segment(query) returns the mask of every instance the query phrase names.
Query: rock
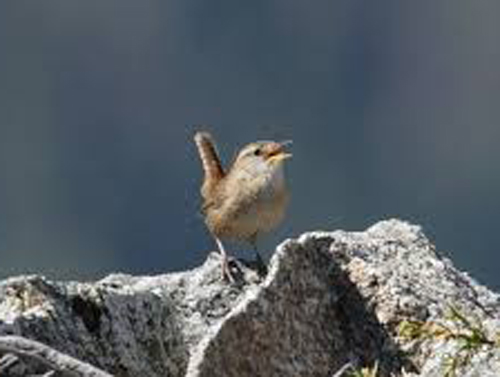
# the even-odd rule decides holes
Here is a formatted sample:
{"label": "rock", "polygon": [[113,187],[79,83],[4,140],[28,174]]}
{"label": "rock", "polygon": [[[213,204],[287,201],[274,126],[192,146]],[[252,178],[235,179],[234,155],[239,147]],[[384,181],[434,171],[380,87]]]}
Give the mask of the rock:
{"label": "rock", "polygon": [[[211,253],[203,265],[191,271],[155,276],[137,277],[119,274],[91,283],[54,282],[39,276],[24,276],[7,279],[0,283],[0,358],[0,376],[4,359],[6,375],[16,376],[25,373],[43,373],[48,367],[36,360],[13,363],[13,354],[1,349],[1,340],[11,334],[34,340],[105,372],[118,376],[338,376],[363,367],[378,368],[379,375],[405,375],[441,376],[448,372],[466,376],[487,376],[500,375],[499,355],[496,338],[499,327],[500,300],[498,295],[478,284],[466,274],[456,270],[450,261],[439,254],[418,227],[398,220],[379,222],[364,232],[312,232],[280,244],[270,262],[267,277],[260,279],[252,266],[240,263],[238,284],[228,284],[220,280],[220,258]],[[474,345],[473,352],[463,353],[464,344]],[[88,375],[81,371],[73,375]]]}

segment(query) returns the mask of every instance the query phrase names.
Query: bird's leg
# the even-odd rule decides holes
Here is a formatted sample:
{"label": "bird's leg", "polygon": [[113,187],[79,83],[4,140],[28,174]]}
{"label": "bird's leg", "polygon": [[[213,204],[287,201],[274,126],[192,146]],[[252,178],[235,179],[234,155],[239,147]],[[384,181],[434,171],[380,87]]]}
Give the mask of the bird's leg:
{"label": "bird's leg", "polygon": [[215,240],[217,244],[220,253],[222,257],[221,268],[222,278],[223,280],[227,279],[232,283],[236,282],[235,281],[235,280],[231,273],[229,265],[229,260],[228,255],[222,243],[219,238],[215,237]]}
{"label": "bird's leg", "polygon": [[255,254],[258,273],[261,276],[265,276],[267,273],[267,267],[263,259],[258,251],[257,240],[257,234],[255,234],[249,239]]}

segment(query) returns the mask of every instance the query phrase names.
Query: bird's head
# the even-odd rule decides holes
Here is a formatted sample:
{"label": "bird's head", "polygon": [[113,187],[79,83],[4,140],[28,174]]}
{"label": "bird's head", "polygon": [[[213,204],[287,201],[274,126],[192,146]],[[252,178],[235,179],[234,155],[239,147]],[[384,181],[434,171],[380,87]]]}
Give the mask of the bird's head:
{"label": "bird's head", "polygon": [[243,168],[249,172],[272,171],[282,168],[284,161],[292,156],[292,153],[287,152],[286,147],[291,144],[291,141],[278,142],[272,141],[259,141],[248,144],[240,150],[233,165],[234,167]]}

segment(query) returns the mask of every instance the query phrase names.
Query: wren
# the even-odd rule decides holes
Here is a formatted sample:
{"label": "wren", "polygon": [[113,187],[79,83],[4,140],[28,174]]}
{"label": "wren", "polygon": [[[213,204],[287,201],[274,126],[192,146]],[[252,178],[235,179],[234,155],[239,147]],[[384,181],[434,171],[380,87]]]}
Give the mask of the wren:
{"label": "wren", "polygon": [[225,171],[222,165],[212,136],[206,132],[197,132],[194,137],[202,164],[204,175],[201,191],[203,201],[202,210],[207,227],[214,238],[222,258],[222,276],[233,282],[234,278],[230,270],[228,255],[223,245],[222,240],[246,241],[254,246],[259,264],[263,263],[256,249],[256,241],[259,234],[268,232],[280,224],[284,217],[286,208],[289,201],[289,192],[286,188],[284,170],[284,161],[292,156],[284,149],[290,142],[259,141],[248,144],[240,150],[231,166]]}

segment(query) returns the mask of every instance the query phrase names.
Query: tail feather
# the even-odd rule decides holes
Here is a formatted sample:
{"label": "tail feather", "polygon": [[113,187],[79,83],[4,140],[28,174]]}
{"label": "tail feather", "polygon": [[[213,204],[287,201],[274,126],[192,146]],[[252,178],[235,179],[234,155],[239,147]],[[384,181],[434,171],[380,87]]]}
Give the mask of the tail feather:
{"label": "tail feather", "polygon": [[197,132],[194,137],[195,142],[197,147],[202,164],[205,176],[204,182],[201,190],[202,196],[206,199],[219,181],[223,178],[225,174],[220,161],[215,145],[215,143],[211,135],[207,132]]}

